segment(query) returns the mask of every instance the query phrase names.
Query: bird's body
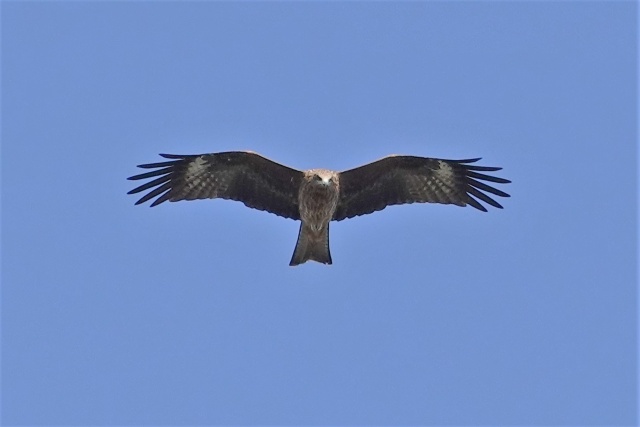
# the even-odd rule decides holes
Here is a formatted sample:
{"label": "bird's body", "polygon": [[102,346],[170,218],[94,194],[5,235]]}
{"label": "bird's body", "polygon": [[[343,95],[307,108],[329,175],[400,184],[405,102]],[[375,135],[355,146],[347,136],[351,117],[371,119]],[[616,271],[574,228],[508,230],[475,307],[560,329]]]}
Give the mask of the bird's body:
{"label": "bird's body", "polygon": [[132,190],[130,194],[152,189],[135,204],[139,204],[156,197],[151,207],[166,201],[220,198],[240,201],[249,207],[270,212],[283,217],[301,221],[298,239],[290,265],[296,265],[312,260],[327,264],[332,263],[329,247],[329,223],[380,210],[390,205],[410,203],[438,203],[462,206],[470,205],[479,210],[487,211],[476,199],[498,208],[503,207],[484,192],[503,197],[509,195],[482,182],[509,183],[510,181],[481,173],[479,171],[496,171],[502,168],[470,165],[480,159],[448,160],[409,156],[389,156],[375,162],[343,172],[320,169],[301,171],[284,166],[252,152],[225,152],[199,155],[160,155],[172,161],[140,165],[141,168],[155,170],[128,178],[134,180],[159,177]]}
{"label": "bird's body", "polygon": [[339,174],[325,169],[312,169],[304,173],[304,177],[298,195],[298,202],[301,222],[298,239],[290,265],[297,265],[312,260],[327,264],[332,263],[329,247],[329,223],[332,219],[337,207],[339,199]]}

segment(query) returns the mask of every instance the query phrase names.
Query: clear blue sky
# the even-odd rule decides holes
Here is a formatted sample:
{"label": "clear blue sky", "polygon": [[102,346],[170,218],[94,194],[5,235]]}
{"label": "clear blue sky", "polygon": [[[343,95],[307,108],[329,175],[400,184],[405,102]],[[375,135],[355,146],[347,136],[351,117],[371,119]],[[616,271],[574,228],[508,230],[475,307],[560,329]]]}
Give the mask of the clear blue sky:
{"label": "clear blue sky", "polygon": [[[636,2],[187,2],[2,2],[2,420],[4,424],[123,425],[175,424],[632,425],[637,421],[637,82]],[[512,180],[502,211],[431,205],[395,206],[373,215],[331,224],[332,267],[313,263],[289,268],[299,223],[222,200],[134,206],[135,196],[126,196],[137,164],[158,161],[157,152],[186,154],[249,149],[297,168],[348,169],[393,153],[449,158],[483,157],[482,165],[505,167],[499,175]]]}

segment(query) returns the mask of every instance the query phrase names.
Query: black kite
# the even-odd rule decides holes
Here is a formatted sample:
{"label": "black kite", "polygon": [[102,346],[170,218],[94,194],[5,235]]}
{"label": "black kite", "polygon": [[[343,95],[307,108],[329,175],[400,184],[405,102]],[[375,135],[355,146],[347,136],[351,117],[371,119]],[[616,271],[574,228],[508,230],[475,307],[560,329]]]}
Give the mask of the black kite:
{"label": "black kite", "polygon": [[502,197],[510,197],[505,193],[480,181],[503,184],[511,181],[482,173],[498,171],[502,168],[471,165],[481,159],[451,160],[410,156],[389,156],[369,164],[342,172],[319,169],[304,171],[293,169],[267,159],[256,153],[243,151],[193,155],[159,154],[170,161],[139,165],[140,168],[155,170],[127,178],[133,180],[156,178],[132,190],[127,194],[132,194],[153,189],[136,202],[136,206],[156,197],[151,206],[170,201],[218,198],[240,201],[249,207],[270,212],[279,216],[301,221],[298,239],[290,265],[294,266],[310,260],[328,264],[332,263],[329,247],[329,223],[381,210],[390,205],[413,203],[437,203],[464,206],[469,205],[486,213],[486,209],[479,200],[497,208],[503,207],[486,193]]}

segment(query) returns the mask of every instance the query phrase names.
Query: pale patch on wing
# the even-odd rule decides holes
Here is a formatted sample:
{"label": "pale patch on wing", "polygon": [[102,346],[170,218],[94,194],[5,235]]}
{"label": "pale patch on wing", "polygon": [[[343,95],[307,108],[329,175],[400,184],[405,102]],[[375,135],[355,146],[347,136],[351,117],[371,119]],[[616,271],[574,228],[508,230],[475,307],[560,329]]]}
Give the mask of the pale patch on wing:
{"label": "pale patch on wing", "polygon": [[451,179],[454,175],[453,169],[450,164],[441,160],[438,160],[439,170],[436,172],[439,178],[443,180],[451,180]]}
{"label": "pale patch on wing", "polygon": [[187,186],[188,191],[193,189],[202,185],[203,181],[207,181],[207,179],[211,177],[208,176],[207,165],[206,160],[201,156],[190,162],[187,168],[185,185]]}
{"label": "pale patch on wing", "polygon": [[194,176],[199,176],[202,172],[206,171],[206,162],[203,157],[204,156],[200,156],[193,160],[188,166],[187,171],[187,175]]}
{"label": "pale patch on wing", "polygon": [[437,160],[438,169],[434,170],[432,176],[428,178],[426,183],[429,187],[431,196],[436,198],[434,199],[441,203],[448,203],[461,204],[455,201],[455,197],[458,192],[456,184],[456,178],[455,171],[449,163],[441,160]]}
{"label": "pale patch on wing", "polygon": [[455,176],[454,171],[451,165],[447,163],[442,161],[438,161],[439,168],[435,174],[436,179],[441,186],[448,188],[455,186]]}

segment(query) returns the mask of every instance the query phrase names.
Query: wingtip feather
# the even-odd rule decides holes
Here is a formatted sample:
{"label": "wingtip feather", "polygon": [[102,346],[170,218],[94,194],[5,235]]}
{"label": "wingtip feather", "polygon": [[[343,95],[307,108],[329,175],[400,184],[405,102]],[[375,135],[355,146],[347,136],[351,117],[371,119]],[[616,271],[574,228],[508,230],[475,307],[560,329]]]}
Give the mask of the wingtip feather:
{"label": "wingtip feather", "polygon": [[478,158],[474,158],[458,160],[455,162],[462,163],[473,163],[477,162],[483,158],[479,157]]}
{"label": "wingtip feather", "polygon": [[205,154],[185,155],[173,154],[163,153],[159,153],[160,156],[164,158],[171,159],[176,159],[183,160],[196,158],[204,155]]}

